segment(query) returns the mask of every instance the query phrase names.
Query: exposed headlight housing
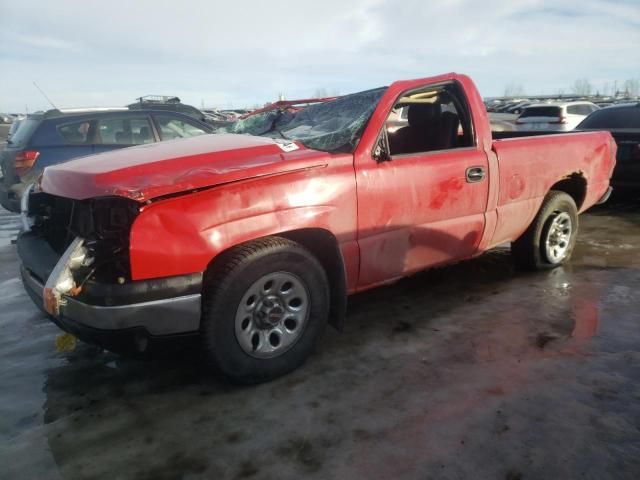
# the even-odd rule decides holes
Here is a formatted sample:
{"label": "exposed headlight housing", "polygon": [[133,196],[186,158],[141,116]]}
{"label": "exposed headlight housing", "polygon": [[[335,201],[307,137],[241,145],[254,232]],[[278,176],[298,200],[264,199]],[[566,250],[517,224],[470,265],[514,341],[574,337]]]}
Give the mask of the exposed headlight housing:
{"label": "exposed headlight housing", "polygon": [[20,203],[20,207],[21,219],[23,226],[23,231],[27,232],[30,231],[33,225],[32,220],[29,216],[29,197],[34,188],[34,184],[29,184],[25,189],[22,194]]}
{"label": "exposed headlight housing", "polygon": [[52,315],[58,315],[60,306],[64,304],[64,295],[76,295],[80,292],[72,273],[77,269],[91,265],[93,258],[89,257],[89,253],[82,238],[77,237],[68,247],[54,268],[45,285],[43,295],[45,310]]}

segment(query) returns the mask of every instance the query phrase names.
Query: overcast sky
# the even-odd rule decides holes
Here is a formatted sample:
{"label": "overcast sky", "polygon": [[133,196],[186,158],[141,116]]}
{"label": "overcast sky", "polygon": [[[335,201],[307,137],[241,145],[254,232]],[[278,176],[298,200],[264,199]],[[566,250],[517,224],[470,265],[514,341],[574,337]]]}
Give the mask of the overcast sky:
{"label": "overcast sky", "polygon": [[274,100],[281,91],[290,99],[310,96],[323,89],[329,93],[347,93],[388,84],[397,79],[416,78],[451,71],[471,74],[484,96],[502,95],[507,85],[522,85],[527,94],[570,92],[575,79],[586,78],[598,89],[612,88],[613,82],[640,77],[640,0],[586,0],[550,1],[528,0],[442,1],[408,0],[275,0],[269,1],[163,0],[58,0],[52,1],[0,0],[0,111],[19,111],[49,108],[46,102],[31,82],[36,81],[57,106],[121,106],[144,94],[171,94],[197,106],[241,107]]}

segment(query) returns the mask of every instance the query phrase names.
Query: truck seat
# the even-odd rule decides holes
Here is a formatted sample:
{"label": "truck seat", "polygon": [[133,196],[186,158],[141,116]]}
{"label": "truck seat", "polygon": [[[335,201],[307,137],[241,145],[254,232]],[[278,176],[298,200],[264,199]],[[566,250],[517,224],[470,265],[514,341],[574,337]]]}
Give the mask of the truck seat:
{"label": "truck seat", "polygon": [[408,112],[408,126],[399,129],[395,132],[389,134],[389,141],[392,155],[423,152],[451,148],[455,147],[456,143],[459,121],[458,115],[451,112],[442,112],[440,103],[420,103],[410,105]]}

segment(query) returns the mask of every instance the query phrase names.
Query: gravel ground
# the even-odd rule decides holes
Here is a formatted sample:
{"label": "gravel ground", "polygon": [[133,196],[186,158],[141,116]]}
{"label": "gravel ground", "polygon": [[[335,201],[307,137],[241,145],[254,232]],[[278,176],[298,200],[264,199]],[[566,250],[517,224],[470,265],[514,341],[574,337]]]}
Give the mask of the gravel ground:
{"label": "gravel ground", "polygon": [[515,273],[506,250],[500,249],[457,266],[434,270],[351,299],[346,329],[341,335],[328,329],[317,351],[302,368],[284,378],[252,388],[227,386],[202,369],[196,355],[149,361],[122,358],[81,344],[72,352],[55,352],[54,340],[59,331],[33,306],[20,285],[15,245],[10,244],[19,227],[16,216],[0,213],[0,477],[4,479],[172,479],[176,478],[327,479],[640,479],[640,310],[640,201],[623,201],[583,215],[578,246],[572,264],[548,273]]}

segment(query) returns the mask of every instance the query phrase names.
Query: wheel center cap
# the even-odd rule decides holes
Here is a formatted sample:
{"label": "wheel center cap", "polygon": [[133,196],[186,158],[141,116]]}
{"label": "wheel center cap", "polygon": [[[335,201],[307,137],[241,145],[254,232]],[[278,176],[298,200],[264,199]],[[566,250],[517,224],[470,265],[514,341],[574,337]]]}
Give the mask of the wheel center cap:
{"label": "wheel center cap", "polygon": [[270,296],[263,299],[256,310],[256,319],[258,324],[264,328],[276,326],[282,319],[285,313],[285,310],[279,298],[274,296]]}
{"label": "wheel center cap", "polygon": [[556,226],[551,230],[549,237],[549,242],[554,245],[559,243],[563,238],[564,234],[563,230],[560,227]]}

